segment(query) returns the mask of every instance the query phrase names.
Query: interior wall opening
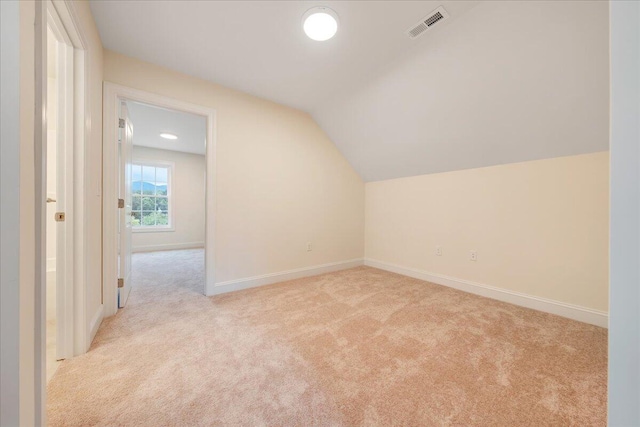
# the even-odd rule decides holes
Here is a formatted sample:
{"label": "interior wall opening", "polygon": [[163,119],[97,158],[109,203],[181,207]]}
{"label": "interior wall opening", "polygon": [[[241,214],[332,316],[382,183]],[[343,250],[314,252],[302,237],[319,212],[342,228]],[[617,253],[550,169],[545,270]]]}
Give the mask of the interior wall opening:
{"label": "interior wall opening", "polygon": [[[207,118],[202,116],[131,100],[125,100],[120,103],[120,117],[126,121],[120,131],[119,162],[121,167],[120,178],[120,197],[124,199],[120,223],[120,277],[126,281],[129,275],[132,289],[139,287],[153,287],[152,295],[171,294],[179,289],[203,294],[205,288],[206,158]],[[119,307],[123,307],[128,299],[128,286],[123,282],[119,297]],[[126,271],[129,262],[131,272]],[[127,141],[129,131],[131,141]]]}

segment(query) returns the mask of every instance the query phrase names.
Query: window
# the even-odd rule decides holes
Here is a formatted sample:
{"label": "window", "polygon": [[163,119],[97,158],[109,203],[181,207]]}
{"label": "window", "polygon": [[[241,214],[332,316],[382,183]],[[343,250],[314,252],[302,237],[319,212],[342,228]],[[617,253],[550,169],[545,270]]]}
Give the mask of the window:
{"label": "window", "polygon": [[167,164],[134,163],[132,167],[132,225],[136,231],[158,231],[163,230],[168,231],[173,230],[171,202],[171,182],[172,166]]}

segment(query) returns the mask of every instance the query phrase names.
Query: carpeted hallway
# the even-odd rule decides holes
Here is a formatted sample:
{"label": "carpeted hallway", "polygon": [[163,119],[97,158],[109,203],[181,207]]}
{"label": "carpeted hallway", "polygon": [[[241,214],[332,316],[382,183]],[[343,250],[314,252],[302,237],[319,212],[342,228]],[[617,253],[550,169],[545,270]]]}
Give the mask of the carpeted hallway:
{"label": "carpeted hallway", "polygon": [[210,298],[203,296],[203,251],[189,250],[134,254],[134,287],[128,307],[104,322],[89,353],[63,363],[48,386],[48,415],[50,425],[192,426],[203,425],[301,425],[309,426],[396,425],[413,426],[467,425],[482,426],[606,425],[607,330],[487,299],[372,268],[363,267]]}

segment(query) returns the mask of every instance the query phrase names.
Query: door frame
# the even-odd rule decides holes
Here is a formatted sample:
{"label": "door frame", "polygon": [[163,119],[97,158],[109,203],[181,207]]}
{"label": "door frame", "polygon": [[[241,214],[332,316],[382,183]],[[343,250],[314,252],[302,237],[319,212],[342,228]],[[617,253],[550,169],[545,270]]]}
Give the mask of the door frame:
{"label": "door frame", "polygon": [[74,64],[75,52],[74,45],[53,3],[49,1],[47,5],[47,25],[55,36],[58,50],[57,83],[58,88],[57,97],[57,124],[56,128],[57,162],[57,174],[56,181],[62,178],[62,193],[64,197],[60,200],[61,195],[57,193],[57,210],[65,212],[65,226],[60,229],[56,223],[56,238],[57,242],[56,255],[56,330],[56,355],[60,360],[74,356],[74,327],[73,323],[74,283],[74,215],[74,121],[78,119],[75,115],[75,68]]}
{"label": "door frame", "polygon": [[96,323],[100,319],[95,319],[89,324],[87,317],[87,291],[86,266],[88,259],[85,251],[86,243],[86,196],[88,189],[85,172],[86,154],[91,128],[89,117],[88,86],[90,82],[88,66],[89,45],[74,6],[74,0],[51,0],[47,3],[52,4],[69,38],[68,42],[73,48],[73,63],[68,65],[73,67],[73,103],[67,114],[73,114],[73,121],[69,123],[69,132],[72,136],[67,145],[72,153],[65,156],[73,166],[73,174],[69,189],[73,203],[67,206],[72,211],[73,225],[69,239],[71,250],[67,249],[66,261],[71,278],[65,287],[66,316],[69,329],[66,333],[68,342],[67,357],[71,357],[84,354],[88,349],[97,329]]}
{"label": "door frame", "polygon": [[134,101],[206,117],[206,146],[205,161],[206,165],[205,196],[205,281],[202,291],[203,295],[210,295],[215,285],[215,245],[216,193],[215,189],[216,177],[216,110],[211,108],[185,102],[168,97],[128,87],[105,81],[103,91],[103,256],[103,292],[104,316],[115,315],[117,311],[118,273],[117,233],[118,221],[117,203],[118,195],[118,165],[117,146],[119,101]]}
{"label": "door frame", "polygon": [[86,321],[86,284],[85,269],[86,257],[84,252],[85,234],[84,208],[86,187],[84,170],[85,162],[85,145],[89,135],[91,124],[87,121],[88,45],[72,0],[49,0],[35,3],[34,48],[34,96],[35,104],[34,119],[34,217],[35,221],[34,238],[34,386],[35,425],[46,424],[46,228],[46,221],[47,97],[47,29],[52,13],[57,21],[57,25],[66,32],[66,42],[71,49],[66,52],[74,55],[66,65],[72,69],[73,100],[65,111],[68,119],[67,158],[72,160],[73,174],[69,197],[73,203],[65,207],[72,213],[73,221],[68,221],[70,226],[64,236],[70,239],[64,258],[70,266],[69,277],[64,286],[63,292],[65,304],[64,322],[65,332],[64,351],[66,358],[85,353],[91,340],[91,332]]}

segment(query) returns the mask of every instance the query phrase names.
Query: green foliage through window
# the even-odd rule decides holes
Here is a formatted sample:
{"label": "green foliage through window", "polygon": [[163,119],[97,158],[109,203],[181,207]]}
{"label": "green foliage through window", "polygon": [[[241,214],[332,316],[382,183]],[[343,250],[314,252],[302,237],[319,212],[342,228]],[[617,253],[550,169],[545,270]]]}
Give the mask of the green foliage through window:
{"label": "green foliage through window", "polygon": [[132,195],[132,226],[139,228],[147,227],[170,226],[169,215],[169,176],[170,172],[168,166],[154,166],[139,164],[132,164],[132,181],[131,185]]}

